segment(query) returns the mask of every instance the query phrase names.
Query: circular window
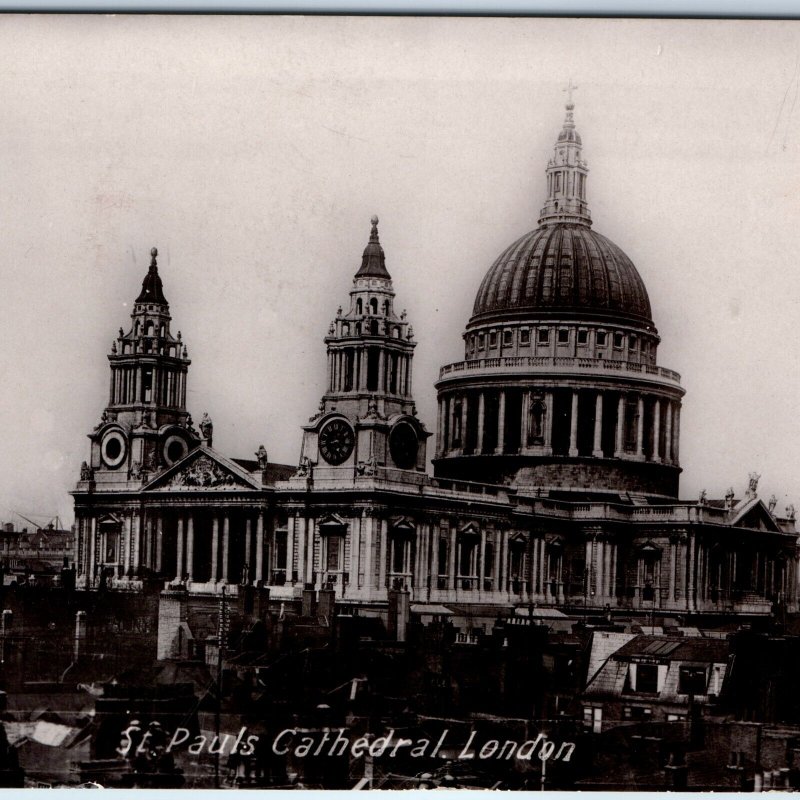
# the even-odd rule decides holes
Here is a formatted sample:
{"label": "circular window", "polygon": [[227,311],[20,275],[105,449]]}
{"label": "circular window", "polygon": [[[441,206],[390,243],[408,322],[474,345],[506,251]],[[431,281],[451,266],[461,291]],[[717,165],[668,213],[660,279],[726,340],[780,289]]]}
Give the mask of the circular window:
{"label": "circular window", "polygon": [[184,438],[176,434],[167,437],[164,442],[162,450],[164,461],[170,466],[180,460],[188,454],[188,446]]}
{"label": "circular window", "polygon": [[118,431],[111,431],[103,438],[101,446],[101,455],[104,463],[111,468],[116,468],[124,461],[127,448],[126,441],[122,433]]}

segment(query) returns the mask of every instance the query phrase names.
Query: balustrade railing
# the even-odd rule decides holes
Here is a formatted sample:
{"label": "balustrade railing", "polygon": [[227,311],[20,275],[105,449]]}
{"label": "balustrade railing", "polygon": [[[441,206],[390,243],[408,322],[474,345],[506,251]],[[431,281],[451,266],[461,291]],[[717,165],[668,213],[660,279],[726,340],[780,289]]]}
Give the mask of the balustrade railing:
{"label": "balustrade railing", "polygon": [[680,384],[680,374],[667,368],[636,362],[607,359],[596,359],[581,357],[559,356],[502,356],[456,362],[443,366],[440,371],[440,379],[457,372],[502,368],[567,368],[591,371],[623,371],[651,375]]}

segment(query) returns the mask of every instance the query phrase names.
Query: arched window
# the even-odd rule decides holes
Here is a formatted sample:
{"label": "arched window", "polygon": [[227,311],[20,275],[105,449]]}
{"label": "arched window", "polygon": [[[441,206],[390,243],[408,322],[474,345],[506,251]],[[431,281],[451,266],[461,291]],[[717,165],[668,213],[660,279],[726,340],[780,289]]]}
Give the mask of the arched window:
{"label": "arched window", "polygon": [[370,325],[370,333],[373,335],[378,335],[379,331],[379,325],[377,319],[372,319]]}
{"label": "arched window", "polygon": [[343,323],[342,328],[342,335],[344,336],[348,336],[350,332],[350,328],[349,323]]}
{"label": "arched window", "polygon": [[377,315],[378,311],[378,302],[377,298],[372,297],[370,301],[370,306],[371,312],[373,315]]}
{"label": "arched window", "polygon": [[386,299],[383,304],[383,311],[384,315],[388,316],[390,311],[390,300]]}
{"label": "arched window", "polygon": [[145,333],[146,336],[153,336],[155,327],[153,320],[146,322]]}
{"label": "arched window", "polygon": [[360,315],[361,314],[363,313],[363,303],[361,298],[356,299],[356,313]]}
{"label": "arched window", "polygon": [[162,339],[165,335],[165,324],[161,322],[160,328],[160,332],[159,334]]}
{"label": "arched window", "polygon": [[140,333],[141,327],[141,323],[137,320],[135,324],[134,333],[135,336],[138,337]]}

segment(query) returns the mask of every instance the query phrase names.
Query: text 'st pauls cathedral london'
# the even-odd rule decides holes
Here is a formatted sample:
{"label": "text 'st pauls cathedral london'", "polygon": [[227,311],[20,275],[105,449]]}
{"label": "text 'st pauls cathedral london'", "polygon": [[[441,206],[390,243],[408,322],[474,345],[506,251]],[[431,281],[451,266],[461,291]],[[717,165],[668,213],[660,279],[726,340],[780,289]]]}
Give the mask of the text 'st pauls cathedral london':
{"label": "text 'st pauls cathedral london'", "polygon": [[[800,787],[800,697],[792,677],[800,658],[798,543],[794,507],[760,497],[758,473],[745,469],[724,497],[681,494],[681,410],[692,401],[676,371],[660,361],[659,304],[622,248],[594,229],[589,201],[605,190],[591,181],[570,80],[564,117],[551,152],[537,153],[547,185],[535,227],[502,249],[475,288],[473,311],[463,326],[463,359],[440,367],[436,419],[424,419],[415,402],[414,355],[438,344],[415,336],[413,311],[391,269],[405,254],[384,251],[379,234],[394,224],[387,215],[351,220],[366,242],[340,270],[340,296],[329,298],[331,323],[318,332],[328,370],[310,377],[322,396],[296,434],[296,459],[289,465],[271,461],[269,434],[242,455],[217,450],[211,415],[188,405],[193,331],[171,315],[169,300],[183,292],[153,246],[141,287],[108,350],[81,357],[108,362],[108,394],[100,399],[74,492],[74,549],[49,582],[20,575],[2,591],[3,779],[7,785],[91,785],[152,788],[480,788],[586,790],[757,790]],[[19,697],[41,692],[37,714],[26,716]],[[238,313],[222,297],[217,308],[219,322]]]}

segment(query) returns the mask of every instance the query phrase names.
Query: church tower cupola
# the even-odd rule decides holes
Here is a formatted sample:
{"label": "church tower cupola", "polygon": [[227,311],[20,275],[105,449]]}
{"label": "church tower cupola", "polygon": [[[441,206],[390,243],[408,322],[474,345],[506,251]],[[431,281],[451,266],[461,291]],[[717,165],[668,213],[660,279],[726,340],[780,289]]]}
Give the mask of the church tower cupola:
{"label": "church tower cupola", "polygon": [[121,327],[108,356],[110,367],[109,399],[99,424],[89,436],[93,443],[91,461],[83,470],[100,484],[132,480],[140,483],[184,457],[200,441],[186,409],[186,382],[190,360],[180,332],[174,337],[170,329],[171,317],[157,263],[157,249],[152,248],[150,266],[134,304],[130,328],[126,333]]}
{"label": "church tower cupola", "polygon": [[586,181],[588,173],[588,167],[582,156],[582,140],[576,129],[573,117],[574,107],[572,93],[577,87],[570,82],[567,88],[568,98],[565,121],[555,145],[553,157],[549,161],[546,170],[548,197],[540,213],[539,225],[557,223],[574,223],[590,226],[592,222],[586,200]]}
{"label": "church tower cupola", "polygon": [[306,428],[303,447],[303,459],[338,467],[348,465],[370,470],[380,466],[417,470],[425,470],[425,441],[429,434],[417,419],[412,393],[412,359],[416,343],[405,310],[398,314],[395,308],[395,294],[378,231],[378,216],[372,216],[370,237],[363,253],[361,266],[355,274],[347,309],[339,308],[325,339],[328,354],[327,387],[317,414]]}

